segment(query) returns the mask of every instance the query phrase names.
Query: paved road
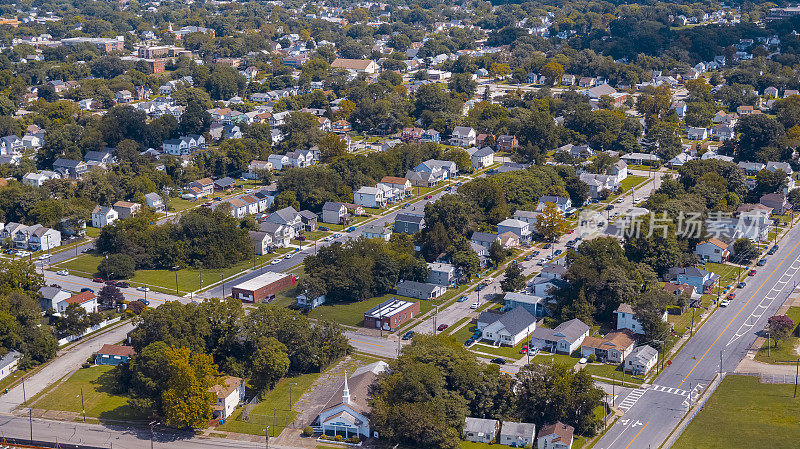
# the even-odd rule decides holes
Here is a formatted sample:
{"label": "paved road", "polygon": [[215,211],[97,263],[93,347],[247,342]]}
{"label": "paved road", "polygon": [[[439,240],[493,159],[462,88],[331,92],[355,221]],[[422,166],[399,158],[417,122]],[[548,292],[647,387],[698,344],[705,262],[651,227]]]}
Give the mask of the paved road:
{"label": "paved road", "polygon": [[[45,283],[48,285],[56,284],[69,291],[78,292],[84,288],[91,288],[97,295],[104,284],[96,283],[89,279],[73,275],[62,276],[52,271],[44,270]],[[150,302],[150,305],[155,307],[167,301],[179,301],[186,303],[192,301],[190,297],[177,296],[153,291],[145,292],[138,291],[135,287],[119,289],[123,292],[126,299],[133,300],[145,299]]]}
{"label": "paved road", "polygon": [[774,255],[769,257],[766,265],[758,268],[756,275],[748,278],[747,286],[737,291],[737,297],[729,307],[717,310],[696,334],[676,356],[650,387],[633,391],[626,397],[618,399],[617,404],[625,413],[624,417],[594,446],[598,449],[642,449],[660,446],[687,411],[686,403],[690,392],[696,392],[707,386],[718,371],[733,372],[745,356],[760,331],[764,329],[767,319],[775,313],[800,280],[800,226],[795,226],[782,241],[780,250]]}
{"label": "paved road", "polygon": [[21,384],[9,390],[7,394],[0,396],[0,413],[10,413],[24,402],[25,398],[30,398],[61,378],[70,375],[79,369],[86,360],[106,343],[116,343],[125,339],[127,333],[133,329],[133,325],[128,322],[117,327],[82,341],[78,344],[60,352],[56,358],[31,377],[26,378],[24,388]]}

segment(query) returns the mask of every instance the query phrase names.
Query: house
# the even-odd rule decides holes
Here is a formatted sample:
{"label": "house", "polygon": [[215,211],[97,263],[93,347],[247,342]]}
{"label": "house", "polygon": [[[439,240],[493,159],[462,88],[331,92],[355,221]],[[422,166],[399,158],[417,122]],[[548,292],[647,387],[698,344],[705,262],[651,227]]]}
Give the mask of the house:
{"label": "house", "polygon": [[114,98],[117,103],[122,104],[131,103],[134,99],[133,94],[128,90],[122,90],[117,92],[116,91]]}
{"label": "house", "polygon": [[470,157],[472,167],[476,169],[481,169],[489,166],[494,163],[494,152],[491,148],[487,146],[480,149],[468,150],[467,151]]}
{"label": "house", "polygon": [[639,153],[633,152],[635,153],[629,153],[622,156],[621,155],[621,159],[625,161],[629,165],[648,165],[657,163],[661,160],[657,155],[653,154]]}
{"label": "house", "polygon": [[532,211],[528,211],[520,209],[517,209],[514,214],[512,218],[526,223],[529,225],[529,229],[532,229],[532,226],[536,224],[537,218],[540,214],[540,212]]}
{"label": "house", "polygon": [[215,191],[227,191],[232,190],[235,186],[235,180],[230,177],[224,177],[213,181],[213,187]]}
{"label": "house", "polygon": [[500,243],[500,239],[498,234],[487,233],[479,231],[474,231],[471,237],[470,236],[470,241],[487,249],[488,249],[494,241]]}
{"label": "house", "polygon": [[572,158],[588,158],[594,155],[595,151],[588,145],[580,145],[566,144],[554,150],[557,152],[565,152],[569,154]]}
{"label": "house", "polygon": [[677,298],[683,296],[691,297],[698,296],[695,292],[693,287],[687,284],[678,284],[670,282],[665,282],[664,290],[672,294]]}
{"label": "house", "polygon": [[530,332],[536,329],[536,318],[524,308],[518,307],[501,313],[497,313],[493,311],[486,311],[481,313],[477,319],[477,329],[482,331],[482,339],[491,341],[496,346],[502,345],[513,346],[526,339]]}
{"label": "house", "polygon": [[[633,308],[629,304],[621,303],[614,312],[617,324],[615,329],[619,330],[626,329],[632,331],[633,333],[643,335],[645,332],[640,322],[636,318]],[[662,316],[662,321],[666,322],[668,319],[668,314],[666,310],[664,310]]]}
{"label": "house", "polygon": [[420,172],[412,170],[408,170],[405,176],[411,182],[413,186],[422,187],[432,187],[447,178],[447,174],[442,170],[437,170],[429,172]]}
{"label": "house", "polygon": [[383,208],[386,204],[385,191],[376,187],[364,186],[354,192],[354,203],[365,207],[376,208]]}
{"label": "house", "polygon": [[38,224],[28,228],[28,249],[32,251],[48,251],[61,245],[61,233],[54,229],[47,228]]}
{"label": "house", "polygon": [[424,300],[435,299],[447,292],[445,286],[429,283],[425,283],[407,280],[400,280],[396,286],[397,294],[403,296]]}
{"label": "house", "polygon": [[564,74],[561,78],[561,84],[568,86],[575,85],[577,81],[577,77],[575,75],[569,74]]}
{"label": "house", "polygon": [[274,212],[267,217],[265,221],[282,225],[292,228],[295,235],[300,234],[304,227],[302,217],[293,207],[289,206]]}
{"label": "house", "polygon": [[673,104],[672,108],[676,111],[677,116],[681,119],[685,117],[687,106],[685,102],[683,101],[678,101]]}
{"label": "house", "polygon": [[216,401],[212,407],[214,418],[223,419],[227,419],[233,412],[236,408],[245,398],[245,388],[244,379],[231,376],[226,376],[221,379],[221,382],[210,387],[208,390],[216,395]]}
{"label": "house", "polygon": [[415,127],[405,127],[401,132],[400,137],[403,142],[414,142],[420,140],[422,135],[425,133],[425,130]]}
{"label": "house", "polygon": [[113,209],[117,212],[119,219],[124,219],[129,217],[134,216],[138,213],[141,208],[141,204],[123,201],[118,201],[113,205]]}
{"label": "house", "polygon": [[292,166],[287,155],[276,154],[272,154],[268,156],[268,161],[272,166],[276,170],[281,170],[285,166]]}
{"label": "house", "polygon": [[765,206],[773,209],[773,213],[777,215],[782,215],[786,213],[786,211],[790,209],[790,206],[787,200],[785,195],[782,193],[771,193],[763,195],[760,199],[759,203]]}
{"label": "house", "polygon": [[791,177],[793,174],[793,170],[790,164],[786,162],[781,162],[769,161],[766,165],[766,169],[774,173],[777,170],[781,170]]}
{"label": "house", "polygon": [[554,203],[560,212],[564,214],[569,213],[572,209],[572,203],[570,198],[566,197],[560,197],[548,195],[544,195],[539,198],[538,204],[536,210],[540,212],[544,211],[547,203]]}
{"label": "house", "polygon": [[409,234],[414,234],[421,231],[425,226],[425,222],[424,215],[411,213],[398,213],[395,217],[393,228],[393,232]]}
{"label": "house", "polygon": [[255,255],[263,255],[271,252],[272,248],[272,239],[271,235],[265,232],[261,231],[252,231],[248,231],[251,240],[253,244]]}
{"label": "house", "polygon": [[652,367],[654,367],[658,361],[658,351],[647,344],[635,348],[627,358],[624,366],[624,370],[630,372],[635,375],[646,375]]}
{"label": "house", "polygon": [[774,98],[778,98],[779,94],[779,92],[777,88],[773,86],[770,86],[764,89],[764,95],[770,97]]}
{"label": "house", "polygon": [[537,348],[541,349],[554,353],[556,352],[570,354],[575,351],[589,334],[589,326],[577,319],[573,319],[559,324],[555,329],[550,329],[539,327],[534,330],[532,336],[532,345]]}
{"label": "house", "polygon": [[322,217],[322,222],[333,224],[342,224],[346,222],[349,216],[346,207],[343,203],[327,201],[323,206],[321,215]]}
{"label": "house", "polygon": [[456,146],[465,147],[469,147],[475,145],[477,136],[476,131],[470,127],[456,126],[451,133],[450,144]]}
{"label": "house", "polygon": [[502,135],[497,138],[496,147],[498,151],[506,152],[510,152],[515,148],[519,146],[516,136],[510,135]]}
{"label": "house", "polygon": [[413,171],[418,172],[425,172],[430,173],[443,172],[444,176],[443,179],[454,178],[458,173],[457,167],[454,161],[449,161],[430,159],[421,163],[414,168]]}
{"label": "house", "polygon": [[544,316],[546,311],[543,298],[541,297],[526,293],[512,292],[507,292],[504,296],[504,303],[502,307],[503,312],[517,308],[523,308],[535,317]]}
{"label": "house", "polygon": [[13,350],[7,352],[4,356],[0,357],[0,380],[4,379],[17,370],[18,365],[22,355],[20,352]]}
{"label": "house", "polygon": [[58,172],[63,177],[67,177],[75,179],[80,179],[89,170],[89,166],[85,162],[59,158],[53,164],[53,171]]}
{"label": "house", "polygon": [[58,313],[63,314],[69,305],[76,304],[83,308],[87,314],[97,312],[98,305],[96,295],[90,291],[87,290],[72,296],[58,303],[56,309]]}
{"label": "house", "polygon": [[104,344],[101,349],[97,351],[94,364],[99,365],[118,365],[122,363],[127,363],[132,356],[136,354],[136,352],[133,347],[113,344]]}
{"label": "house", "polygon": [[371,60],[352,59],[336,58],[331,64],[330,68],[339,69],[343,69],[349,72],[360,73],[374,74],[378,72],[379,68],[376,62]]}
{"label": "house", "polygon": [[273,167],[269,161],[264,161],[252,160],[248,165],[248,171],[242,175],[249,179],[258,179],[260,171],[271,171]]}
{"label": "house", "polygon": [[61,177],[58,173],[51,171],[42,171],[38,173],[26,173],[22,179],[22,183],[26,185],[37,187],[41,187],[45,182],[51,179],[58,179]]}
{"label": "house", "polygon": [[24,147],[22,139],[15,135],[11,135],[0,138],[0,154],[6,155],[17,154],[15,155],[21,154],[23,147]]}
{"label": "house", "polygon": [[491,442],[495,441],[497,433],[500,428],[499,421],[492,419],[465,417],[465,422],[462,433],[465,440],[478,443],[483,443],[487,444]]}
{"label": "house", "polygon": [[539,275],[541,277],[547,279],[563,279],[567,272],[567,268],[564,264],[550,263],[543,267]]}
{"label": "house", "polygon": [[171,139],[165,140],[162,144],[162,151],[166,154],[177,156],[189,155],[199,150],[206,149],[207,145],[205,138],[201,135],[192,134],[192,135],[182,136],[176,139]]}
{"label": "house", "polygon": [[386,185],[401,192],[404,197],[411,195],[413,191],[413,187],[411,181],[406,178],[397,177],[391,176],[385,176],[380,180],[380,184]]}
{"label": "house", "polygon": [[512,232],[507,231],[498,235],[500,240],[500,244],[501,244],[503,248],[514,248],[520,245],[520,240],[519,236]]}
{"label": "house", "polygon": [[581,357],[588,357],[594,353],[598,362],[618,364],[622,363],[634,349],[635,343],[635,334],[631,331],[627,329],[610,332],[603,337],[586,337],[581,344]]}
{"label": "house", "polygon": [[703,270],[692,267],[685,268],[683,267],[676,267],[671,269],[667,272],[671,279],[674,277],[674,282],[680,284],[685,283],[694,287],[697,293],[703,294],[705,293],[709,293],[717,283],[719,279],[719,275]]}
{"label": "house", "polygon": [[296,281],[294,276],[290,274],[272,272],[268,271],[263,274],[235,285],[231,289],[231,295],[233,298],[248,302],[268,302],[274,299],[275,295],[294,286]]}
{"label": "house", "polygon": [[103,151],[89,151],[85,154],[84,159],[85,162],[90,165],[99,165],[106,166],[114,163],[116,159],[111,150],[112,149],[108,149]]}
{"label": "house", "polygon": [[721,141],[731,140],[735,138],[735,131],[733,127],[726,125],[717,125],[712,128],[712,133]]}
{"label": "house", "polygon": [[260,231],[264,232],[270,235],[273,247],[280,248],[288,247],[292,238],[296,235],[293,227],[271,222],[262,222],[259,227]]}
{"label": "house", "polygon": [[338,390],[323,408],[314,421],[325,435],[332,436],[343,433],[344,437],[358,436],[368,438],[373,436],[370,425],[369,416],[371,409],[369,405],[370,390],[378,375],[388,370],[388,364],[383,361],[378,361],[356,369],[348,379],[346,372]]}
{"label": "house", "polygon": [[498,224],[498,234],[501,235],[507,232],[510,232],[516,235],[520,241],[525,241],[529,240],[531,236],[530,223],[512,218],[504,220]]}
{"label": "house", "polygon": [[393,296],[392,298],[379,304],[364,313],[364,327],[369,328],[384,329],[382,330],[393,331],[416,316],[420,315],[420,301],[413,302],[401,300]]}
{"label": "house", "polygon": [[102,206],[97,205],[92,212],[92,226],[96,228],[101,228],[107,225],[111,224],[119,218],[117,211],[110,207]]}
{"label": "house", "polygon": [[312,310],[326,302],[326,295],[319,295],[315,297],[311,297],[304,293],[297,296],[297,307],[308,310]]}
{"label": "house", "polygon": [[419,142],[430,142],[439,143],[441,140],[439,132],[433,129],[428,129],[423,132],[420,137]]}
{"label": "house", "polygon": [[728,260],[729,255],[728,244],[716,238],[711,238],[697,244],[695,248],[694,254],[698,256],[703,261],[718,263],[723,263]]}
{"label": "house", "polygon": [[366,225],[362,230],[362,236],[369,239],[381,239],[388,242],[390,239],[392,231],[388,229],[381,226],[373,225]]}
{"label": "house", "polygon": [[447,287],[449,287],[455,284],[457,280],[457,271],[455,265],[444,263],[428,263],[429,273],[427,282],[431,284],[435,284]]}
{"label": "house", "polygon": [[248,205],[242,199],[238,198],[232,198],[222,202],[216,204],[219,205],[228,204],[230,207],[230,212],[232,217],[237,218],[241,218],[245,217],[248,213]]}
{"label": "house", "polygon": [[159,194],[152,192],[144,195],[147,207],[151,208],[156,212],[162,212],[165,210],[165,206],[163,200]]}
{"label": "house", "polygon": [[40,288],[38,292],[41,296],[39,300],[40,307],[44,313],[52,309],[53,311],[57,310],[57,304],[73,296],[71,293],[59,287],[52,287],[46,286]]}
{"label": "house", "polygon": [[210,178],[203,178],[192,182],[187,185],[188,189],[193,191],[196,198],[201,198],[211,196],[214,190],[214,181]]}
{"label": "house", "polygon": [[540,430],[537,439],[537,449],[571,449],[573,440],[574,428],[566,424],[559,422],[543,426]]}
{"label": "house", "polygon": [[745,174],[749,176],[755,176],[757,173],[766,168],[765,164],[758,162],[754,162],[740,161],[737,165],[744,170]]}
{"label": "house", "polygon": [[687,130],[687,136],[689,140],[704,140],[708,138],[708,129],[700,127],[689,127]]}
{"label": "house", "polygon": [[533,446],[535,433],[535,424],[531,423],[523,423],[508,421],[503,421],[500,433],[500,444],[518,448],[531,447]]}

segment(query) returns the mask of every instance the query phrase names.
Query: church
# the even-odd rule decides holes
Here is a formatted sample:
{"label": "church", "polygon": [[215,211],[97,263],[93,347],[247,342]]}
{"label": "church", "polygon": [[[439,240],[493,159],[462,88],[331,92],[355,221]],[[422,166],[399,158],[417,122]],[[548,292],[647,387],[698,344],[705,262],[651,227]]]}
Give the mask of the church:
{"label": "church", "polygon": [[325,406],[316,419],[317,429],[327,436],[341,435],[345,438],[356,436],[363,438],[377,436],[371,434],[370,424],[367,416],[370,409],[368,402],[370,387],[378,375],[388,369],[388,365],[381,360],[357,369],[348,379],[346,372],[340,387],[329,403]]}

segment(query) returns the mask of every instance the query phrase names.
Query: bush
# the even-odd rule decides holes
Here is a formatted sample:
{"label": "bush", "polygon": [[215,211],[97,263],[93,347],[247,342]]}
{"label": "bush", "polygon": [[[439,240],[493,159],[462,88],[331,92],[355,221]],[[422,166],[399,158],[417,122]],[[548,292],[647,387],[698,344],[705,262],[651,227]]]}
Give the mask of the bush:
{"label": "bush", "polygon": [[360,440],[358,436],[354,436],[348,439],[349,444],[350,443],[353,444],[357,444],[361,441]]}
{"label": "bush", "polygon": [[342,442],[344,440],[343,436],[339,435],[336,435],[334,439],[338,442]]}
{"label": "bush", "polygon": [[322,434],[319,438],[323,440],[327,440],[328,438],[328,436],[324,434]]}
{"label": "bush", "polygon": [[596,360],[597,359],[595,354],[590,354],[588,358],[589,363],[594,363]]}
{"label": "bush", "polygon": [[309,437],[313,435],[313,430],[310,426],[306,426],[302,431],[302,435],[306,437]]}
{"label": "bush", "polygon": [[97,269],[100,274],[109,279],[130,279],[135,273],[135,263],[133,258],[126,254],[110,254],[102,260]]}

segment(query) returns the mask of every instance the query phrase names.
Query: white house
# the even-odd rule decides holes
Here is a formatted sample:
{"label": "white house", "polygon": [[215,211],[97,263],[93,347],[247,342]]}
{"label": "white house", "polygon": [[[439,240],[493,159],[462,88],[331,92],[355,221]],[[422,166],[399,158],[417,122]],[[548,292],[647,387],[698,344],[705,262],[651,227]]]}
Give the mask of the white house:
{"label": "white house", "polygon": [[428,263],[429,273],[427,282],[433,284],[448,286],[454,285],[456,281],[456,275],[457,271],[455,265],[444,263]]}
{"label": "white house", "polygon": [[348,379],[346,373],[337,393],[333,395],[332,399],[323,409],[316,418],[315,423],[323,434],[331,436],[340,434],[347,438],[352,436],[367,437],[373,437],[368,416],[370,411],[369,400],[369,390],[378,375],[388,369],[388,364],[382,361],[378,361],[356,369]]}
{"label": "white house", "polygon": [[708,129],[699,127],[689,127],[687,130],[687,136],[689,140],[704,140],[708,138]]}
{"label": "white house", "polygon": [[240,403],[244,400],[245,394],[245,387],[243,379],[237,377],[227,376],[222,379],[220,384],[214,385],[208,390],[215,394],[217,399],[215,403],[212,407],[213,411],[213,416],[216,418],[225,419],[229,417]]}
{"label": "white house", "polygon": [[524,221],[510,218],[498,223],[498,234],[501,235],[507,232],[511,232],[517,235],[520,241],[528,241],[531,235],[530,224]]}
{"label": "white house", "polygon": [[101,228],[107,225],[111,224],[118,219],[118,214],[112,207],[102,206],[97,205],[92,212],[92,226],[96,228]]}
{"label": "white house", "polygon": [[475,130],[471,127],[455,126],[452,132],[450,141],[451,145],[463,147],[468,147],[474,145],[476,142],[477,135]]}
{"label": "white house", "polygon": [[694,253],[702,260],[714,263],[723,263],[728,259],[729,255],[728,244],[716,238],[711,238],[702,242],[701,242],[696,245]]}
{"label": "white house", "polygon": [[525,339],[536,327],[536,318],[523,307],[518,307],[502,313],[497,313],[490,311],[482,312],[477,319],[477,328],[482,331],[482,339],[491,341],[493,344],[498,345],[514,346]]}
{"label": "white house", "polygon": [[381,226],[373,225],[366,225],[362,230],[362,236],[369,239],[380,239],[385,241],[389,241],[393,230]]}
{"label": "white house", "polygon": [[622,363],[633,350],[635,345],[635,335],[631,330],[623,329],[623,330],[610,332],[603,337],[586,337],[581,344],[581,356],[588,357],[594,354],[599,362],[618,364]]}
{"label": "white house", "polygon": [[647,345],[636,347],[626,359],[624,369],[636,375],[645,375],[651,368],[655,366],[658,361],[658,354],[657,350]]}
{"label": "white house", "polygon": [[575,351],[589,334],[590,327],[578,319],[573,319],[562,323],[553,329],[540,327],[534,330],[532,336],[532,344],[534,347],[555,353],[556,352],[570,354]]}
{"label": "white house", "polygon": [[[637,334],[643,334],[645,333],[640,322],[635,318],[633,309],[630,305],[623,303],[618,306],[614,313],[617,319],[617,330],[627,329]],[[663,313],[662,319],[665,323],[668,319],[668,314],[666,310]]]}
{"label": "white house", "polygon": [[276,170],[281,170],[285,166],[291,166],[288,156],[284,155],[276,154],[272,154],[268,156],[268,161],[272,166]]}
{"label": "white house", "polygon": [[537,449],[571,449],[573,441],[574,429],[573,427],[559,422],[558,422],[544,426],[540,429],[537,440]]}
{"label": "white house", "polygon": [[473,147],[467,151],[470,157],[471,163],[473,168],[477,169],[481,169],[489,166],[494,163],[494,151],[490,147],[486,147],[479,149]]}
{"label": "white house", "polygon": [[17,367],[22,356],[20,352],[12,350],[7,352],[4,356],[0,358],[0,380],[5,378],[17,370]]}
{"label": "white house", "polygon": [[465,421],[463,431],[463,436],[465,440],[478,443],[485,443],[487,444],[495,440],[500,425],[498,421],[493,419],[489,419],[469,417],[465,417]]}
{"label": "white house", "polygon": [[69,305],[76,304],[83,308],[88,313],[92,313],[97,312],[98,306],[96,295],[90,291],[84,291],[59,302],[56,306],[57,313],[63,313]]}
{"label": "white house", "polygon": [[535,431],[535,424],[531,423],[523,423],[508,421],[503,421],[500,433],[500,444],[518,448],[531,447],[533,446]]}
{"label": "white house", "polygon": [[570,198],[566,197],[560,197],[548,195],[544,195],[539,199],[537,207],[537,211],[542,212],[545,208],[547,203],[554,203],[560,212],[565,213],[571,211],[572,207],[572,203]]}
{"label": "white house", "polygon": [[376,187],[364,186],[354,192],[354,203],[361,206],[375,208],[380,208],[386,205],[385,191]]}

